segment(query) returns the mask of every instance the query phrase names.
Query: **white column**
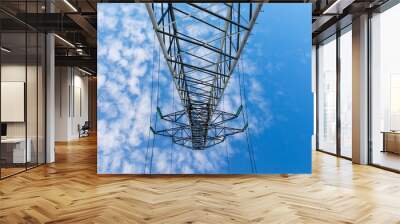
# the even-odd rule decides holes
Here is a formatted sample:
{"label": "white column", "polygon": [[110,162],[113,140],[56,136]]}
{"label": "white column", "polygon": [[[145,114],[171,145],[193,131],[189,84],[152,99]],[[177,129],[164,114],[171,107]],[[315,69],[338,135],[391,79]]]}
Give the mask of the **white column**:
{"label": "white column", "polygon": [[352,71],[353,75],[352,84],[352,93],[353,97],[352,102],[352,162],[359,164],[368,164],[368,15],[362,15],[354,19],[353,18],[352,31]]}
{"label": "white column", "polygon": [[[54,34],[50,33],[46,35],[46,163],[51,163],[55,162],[55,146],[54,142],[55,126],[55,45]],[[46,1],[46,12],[54,12],[54,6],[50,1]]]}
{"label": "white column", "polygon": [[55,131],[55,61],[54,46],[55,48],[54,39],[54,34],[47,34],[46,41],[47,48],[46,57],[47,62],[46,81],[46,101],[47,105],[46,112],[47,117],[46,118],[46,144],[47,146],[46,151],[47,155],[46,159],[46,163],[51,163],[55,161],[54,135]]}

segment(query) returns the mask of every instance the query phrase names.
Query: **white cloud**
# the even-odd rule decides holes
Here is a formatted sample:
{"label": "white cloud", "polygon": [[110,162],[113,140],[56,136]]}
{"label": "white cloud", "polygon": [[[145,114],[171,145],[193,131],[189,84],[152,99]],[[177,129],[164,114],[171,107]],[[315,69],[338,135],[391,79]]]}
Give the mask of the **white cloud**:
{"label": "white cloud", "polygon": [[[158,42],[154,44],[154,33],[143,4],[99,4],[99,30],[101,34],[98,41],[99,72],[98,77],[98,106],[100,114],[98,122],[99,152],[98,170],[102,173],[143,173],[145,165],[148,169],[150,165],[149,153],[146,161],[147,145],[150,141],[149,151],[151,151],[152,136],[148,139],[150,116],[152,116],[154,127],[156,114],[155,108],[156,94],[156,85],[153,91],[153,102],[150,102],[151,96],[151,85],[152,75],[157,78],[158,68],[158,52],[153,53],[153,46],[159,47]],[[157,143],[153,150],[154,154],[152,168],[152,173],[210,173],[223,172],[227,165],[226,158],[225,144],[202,151],[195,151],[175,145],[171,156],[171,139],[157,135]],[[160,83],[160,102],[163,112],[170,112],[182,109],[178,95],[175,89],[175,107],[172,106],[171,75],[161,54]],[[229,112],[236,112],[241,102],[239,93],[237,73],[235,73],[228,86],[223,103],[219,106]],[[253,83],[252,90],[249,94],[249,99],[259,105],[258,111],[268,111],[268,104],[263,102],[259,96],[263,90],[257,83]],[[209,39],[213,34],[200,26],[189,26],[186,32],[191,32],[205,39]],[[243,139],[243,134],[233,137],[226,146],[230,155],[241,152],[234,147],[234,140]],[[243,59],[248,72],[254,71],[255,66]],[[201,56],[210,52],[199,47],[194,53]],[[259,123],[261,118],[253,117],[249,122],[255,124]],[[158,121],[158,127],[163,125],[169,127],[170,124],[164,121]],[[217,3],[211,10],[222,13]],[[192,63],[205,63],[191,58]],[[213,56],[208,56],[209,60],[218,60]],[[241,123],[235,122],[235,126],[240,127]]]}

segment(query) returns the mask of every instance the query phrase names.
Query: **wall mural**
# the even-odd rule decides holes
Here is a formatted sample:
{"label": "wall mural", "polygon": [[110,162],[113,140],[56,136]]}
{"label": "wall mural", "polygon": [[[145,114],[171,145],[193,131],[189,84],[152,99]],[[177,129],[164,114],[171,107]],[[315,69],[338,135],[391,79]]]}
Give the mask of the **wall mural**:
{"label": "wall mural", "polygon": [[97,165],[99,174],[234,174],[311,173],[311,140],[313,124],[313,101],[311,83],[311,4],[213,3],[156,3],[130,3],[122,4],[101,2],[98,6],[98,157]]}

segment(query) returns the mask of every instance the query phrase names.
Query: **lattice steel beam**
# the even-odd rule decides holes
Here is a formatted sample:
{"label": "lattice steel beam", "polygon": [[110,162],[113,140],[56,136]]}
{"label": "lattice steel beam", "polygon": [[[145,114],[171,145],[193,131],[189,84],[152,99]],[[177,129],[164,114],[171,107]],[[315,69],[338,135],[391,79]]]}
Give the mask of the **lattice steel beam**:
{"label": "lattice steel beam", "polygon": [[174,124],[173,128],[161,130],[151,130],[156,134],[171,137],[175,143],[197,150],[201,150],[224,141],[227,136],[244,131],[248,124],[241,128],[227,127],[227,123],[239,116],[242,107],[234,114],[222,111],[217,109],[229,81],[261,9],[263,3],[238,3],[200,4],[190,3],[186,4],[168,3],[161,3],[155,4],[147,3],[146,7],[165,59],[180,97],[184,110],[165,115],[158,109],[161,118]]}

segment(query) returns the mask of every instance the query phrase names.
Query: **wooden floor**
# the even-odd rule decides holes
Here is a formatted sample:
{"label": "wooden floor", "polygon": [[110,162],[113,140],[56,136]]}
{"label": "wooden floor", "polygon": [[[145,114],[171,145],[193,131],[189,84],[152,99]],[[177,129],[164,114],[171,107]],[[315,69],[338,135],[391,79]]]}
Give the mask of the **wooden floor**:
{"label": "wooden floor", "polygon": [[323,223],[400,223],[400,175],[372,167],[353,165],[348,161],[321,153],[314,153],[313,166],[313,175],[299,175],[281,176],[277,175],[255,176],[250,175],[232,176],[159,176],[152,177],[123,175],[117,176],[100,176],[96,174],[96,139],[92,137],[80,141],[57,145],[56,163],[38,168],[0,181],[0,223],[174,223]]}
{"label": "wooden floor", "polygon": [[21,168],[3,168],[5,167],[1,168],[1,177],[4,178],[2,177],[7,177],[15,174],[21,172],[25,171],[26,169],[25,167]]}
{"label": "wooden floor", "polygon": [[380,165],[382,166],[391,168],[396,170],[400,170],[400,154],[397,154],[389,152],[382,152],[378,150],[375,150],[373,156],[373,160],[374,164]]}

